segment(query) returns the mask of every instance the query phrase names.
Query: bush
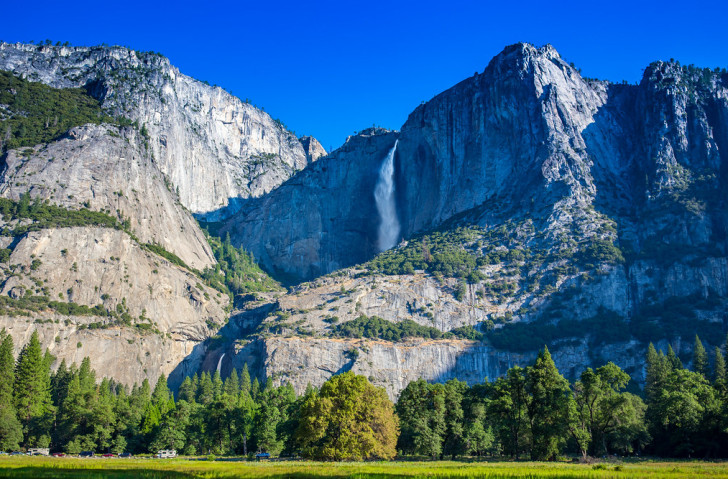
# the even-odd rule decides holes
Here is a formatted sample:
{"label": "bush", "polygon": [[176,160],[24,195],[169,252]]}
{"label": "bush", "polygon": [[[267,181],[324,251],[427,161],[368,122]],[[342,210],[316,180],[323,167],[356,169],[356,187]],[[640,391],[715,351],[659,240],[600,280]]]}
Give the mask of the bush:
{"label": "bush", "polygon": [[331,336],[336,337],[361,338],[381,339],[396,342],[409,337],[419,337],[431,339],[438,339],[443,337],[443,333],[434,327],[422,326],[413,321],[408,319],[395,323],[388,321],[376,316],[370,317],[362,315],[355,319],[338,325],[332,328]]}

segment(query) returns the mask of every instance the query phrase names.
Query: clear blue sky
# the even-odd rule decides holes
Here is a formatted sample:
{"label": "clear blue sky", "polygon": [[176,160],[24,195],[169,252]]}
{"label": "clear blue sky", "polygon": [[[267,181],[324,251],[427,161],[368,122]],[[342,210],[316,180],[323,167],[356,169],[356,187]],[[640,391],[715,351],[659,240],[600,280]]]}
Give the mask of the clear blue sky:
{"label": "clear blue sky", "polygon": [[522,40],[540,45],[551,42],[566,60],[575,63],[586,76],[618,81],[638,81],[644,68],[653,60],[675,58],[683,63],[709,67],[728,67],[728,1],[624,1],[596,2],[522,1],[358,2],[273,1],[203,2],[90,2],[83,0],[74,2],[4,2],[0,40],[15,42],[37,40],[70,41],[73,45],[117,44],[164,53],[185,74],[225,87],[241,98],[249,98],[298,134],[316,135],[327,150],[340,145],[349,134],[374,124],[397,130],[417,105],[483,68],[505,46]]}

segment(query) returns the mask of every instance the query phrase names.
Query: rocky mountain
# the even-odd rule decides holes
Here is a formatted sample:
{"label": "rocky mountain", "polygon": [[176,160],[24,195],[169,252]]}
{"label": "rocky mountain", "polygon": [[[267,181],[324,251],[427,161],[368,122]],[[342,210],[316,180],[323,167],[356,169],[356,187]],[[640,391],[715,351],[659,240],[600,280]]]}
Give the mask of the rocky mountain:
{"label": "rocky mountain", "polygon": [[[246,364],[256,376],[291,382],[299,392],[341,371],[352,370],[385,387],[393,398],[412,378],[480,380],[500,375],[513,365],[527,363],[547,343],[560,370],[573,377],[587,365],[615,361],[639,381],[647,342],[673,347],[687,362],[695,333],[711,345],[719,345],[728,327],[728,212],[725,193],[728,176],[728,73],[669,62],[651,63],[639,84],[617,84],[585,78],[550,46],[514,45],[506,48],[481,72],[417,107],[399,131],[367,128],[329,155],[313,137],[296,138],[268,115],[222,91],[181,75],[165,58],[116,47],[75,48],[0,44],[0,68],[55,87],[83,87],[109,116],[125,116],[135,123],[79,125],[50,143],[6,152],[0,194],[8,200],[3,241],[8,250],[0,298],[7,306],[2,321],[21,339],[37,326],[55,355],[72,360],[92,353],[105,366],[94,366],[127,382],[171,371],[173,382],[200,369],[227,373]],[[231,307],[221,281],[231,280],[224,253],[235,246],[245,248],[263,268],[288,286],[288,292],[257,290],[238,278]],[[41,212],[52,205],[82,213],[84,224],[49,228]],[[206,238],[188,212],[192,211],[214,235],[231,237],[232,245]],[[382,252],[382,226],[398,245]]]}
{"label": "rocky mountain", "polygon": [[[616,84],[584,78],[552,48],[519,44],[504,49],[484,70],[417,108],[398,132],[365,132],[229,219],[224,227],[237,243],[254,252],[269,270],[289,278],[312,279],[326,272],[332,276],[298,287],[275,304],[282,312],[263,321],[265,347],[275,342],[275,359],[266,360],[265,371],[293,381],[300,390],[313,377],[295,367],[287,354],[300,359],[300,343],[290,349],[268,334],[318,337],[311,347],[314,359],[340,349],[341,339],[330,338],[338,325],[364,314],[397,323],[408,320],[446,332],[469,326],[486,338],[475,346],[449,339],[416,368],[415,376],[442,377],[443,354],[454,343],[486,365],[474,375],[493,377],[513,365],[505,360],[500,370],[490,358],[509,352],[528,356],[547,343],[561,369],[575,375],[586,364],[613,359],[640,379],[641,357],[648,341],[675,347],[687,360],[695,333],[716,346],[725,337],[728,284],[725,199],[728,103],[728,75],[723,69],[709,70],[660,61],[648,66],[639,85]],[[394,178],[397,212],[403,244],[374,258],[378,221],[373,221],[376,173],[397,138]],[[391,362],[360,354],[354,364],[373,373]],[[304,214],[281,215],[305,198]],[[412,346],[392,343],[401,358]],[[332,355],[338,368],[348,363],[345,355]],[[396,382],[382,379],[381,384],[396,392]],[[333,273],[342,267],[363,263],[360,267]],[[337,291],[357,291],[343,300]],[[345,178],[347,195],[336,189]],[[273,217],[277,227],[267,229]]]}
{"label": "rocky mountain", "polygon": [[272,190],[295,172],[302,169],[320,153],[315,147],[307,154],[299,140],[279,122],[247,101],[242,101],[221,88],[190,78],[171,65],[167,58],[152,52],[140,52],[122,47],[71,47],[0,43],[0,70],[7,70],[32,81],[39,81],[57,88],[84,87],[110,113],[125,117],[143,126],[149,137],[148,145],[156,165],[168,179],[186,208],[209,219],[221,218],[235,211],[238,199],[257,197]]}

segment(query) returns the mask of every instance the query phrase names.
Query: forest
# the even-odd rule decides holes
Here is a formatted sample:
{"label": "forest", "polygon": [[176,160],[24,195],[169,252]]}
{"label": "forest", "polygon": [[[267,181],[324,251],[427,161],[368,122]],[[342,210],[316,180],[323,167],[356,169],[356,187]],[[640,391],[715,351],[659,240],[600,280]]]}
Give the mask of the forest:
{"label": "forest", "polygon": [[548,461],[566,456],[647,455],[666,457],[723,457],[728,449],[728,389],[723,352],[717,347],[711,360],[700,339],[696,337],[691,369],[686,369],[670,347],[665,354],[650,344],[645,357],[646,379],[640,395],[626,391],[632,378],[612,362],[596,369],[587,368],[572,384],[559,371],[545,347],[531,366],[511,368],[504,377],[471,386],[454,378],[443,384],[431,384],[421,379],[410,383],[393,405],[382,388],[373,386],[366,378],[349,372],[333,376],[319,388],[310,387],[299,396],[289,384],[275,386],[271,377],[262,382],[249,374],[247,366],[223,379],[217,371],[185,378],[175,395],[162,375],[153,387],[147,380],[131,389],[108,378],[98,379],[88,357],[79,365],[62,362],[54,372],[51,367],[55,359],[47,350],[43,353],[36,331],[15,358],[13,338],[4,330],[0,334],[0,451],[43,446],[74,455],[82,451],[148,453],[163,449],[175,449],[186,455],[250,455],[260,451],[282,456],[329,460],[388,459],[396,456],[425,458],[506,457]]}

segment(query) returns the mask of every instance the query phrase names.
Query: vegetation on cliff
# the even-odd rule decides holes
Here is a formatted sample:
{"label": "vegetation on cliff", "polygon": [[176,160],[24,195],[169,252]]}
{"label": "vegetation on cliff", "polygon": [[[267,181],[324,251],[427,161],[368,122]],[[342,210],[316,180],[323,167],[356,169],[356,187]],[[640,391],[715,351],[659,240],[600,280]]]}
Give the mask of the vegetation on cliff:
{"label": "vegetation on cliff", "polygon": [[38,82],[31,82],[16,76],[9,72],[0,70],[0,153],[9,149],[32,146],[49,142],[56,139],[73,127],[91,123],[118,123],[118,121],[103,112],[98,101],[92,97],[84,90],[79,88],[57,89]]}

